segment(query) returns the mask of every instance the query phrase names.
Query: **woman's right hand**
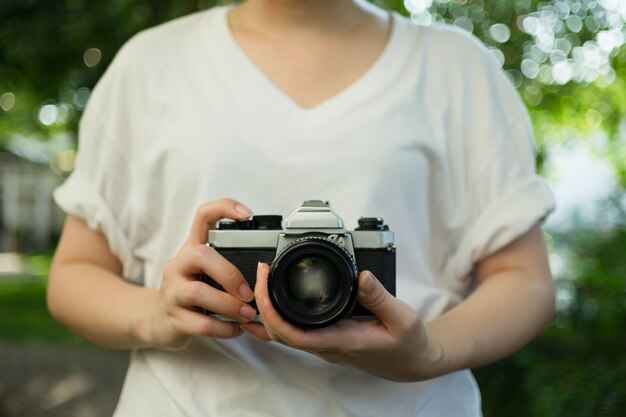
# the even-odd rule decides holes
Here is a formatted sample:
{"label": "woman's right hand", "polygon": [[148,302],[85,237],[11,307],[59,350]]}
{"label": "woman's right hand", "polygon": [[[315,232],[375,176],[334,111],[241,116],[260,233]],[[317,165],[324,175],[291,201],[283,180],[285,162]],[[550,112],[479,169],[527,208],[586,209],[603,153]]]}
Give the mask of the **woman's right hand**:
{"label": "woman's right hand", "polygon": [[[255,317],[256,311],[248,304],[254,297],[253,292],[239,270],[211,247],[206,245],[208,230],[213,228],[221,218],[241,219],[249,217],[252,213],[247,207],[231,199],[223,199],[202,205],[197,210],[188,239],[175,257],[165,264],[161,285],[151,301],[148,315],[135,329],[139,335],[147,344],[158,348],[174,350],[186,347],[196,335],[224,338],[231,338],[241,335],[240,323],[247,323]],[[220,291],[197,279],[199,273],[204,273],[222,286],[226,291]],[[225,321],[203,314],[199,309],[205,309],[233,319],[234,321]]]}

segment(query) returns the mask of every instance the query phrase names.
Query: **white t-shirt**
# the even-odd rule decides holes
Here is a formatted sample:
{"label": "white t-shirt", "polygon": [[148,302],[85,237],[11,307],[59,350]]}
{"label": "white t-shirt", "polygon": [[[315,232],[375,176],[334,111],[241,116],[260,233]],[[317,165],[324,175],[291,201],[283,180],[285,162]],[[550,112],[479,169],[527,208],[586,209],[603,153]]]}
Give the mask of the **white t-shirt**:
{"label": "white t-shirt", "polygon": [[[77,168],[55,195],[60,207],[103,232],[124,266],[124,278],[153,288],[159,285],[164,263],[175,255],[188,234],[196,208],[202,203],[224,197],[236,198],[258,214],[289,214],[306,199],[326,199],[352,230],[360,216],[381,216],[395,233],[397,248],[397,296],[414,307],[428,321],[460,301],[470,286],[472,265],[517,237],[553,210],[552,194],[534,172],[531,126],[519,96],[485,48],[468,33],[445,27],[418,27],[394,13],[392,35],[382,55],[362,77],[337,95],[310,110],[303,109],[270,82],[239,47],[228,28],[226,8],[217,8],[182,18],[140,33],[124,46],[94,90],[81,123]],[[323,362],[314,356],[273,343],[262,343],[246,335],[227,341],[197,338],[188,349],[177,352],[142,350],[134,353],[116,416],[451,416],[480,416],[480,395],[469,370],[418,383],[394,383],[357,370]]]}

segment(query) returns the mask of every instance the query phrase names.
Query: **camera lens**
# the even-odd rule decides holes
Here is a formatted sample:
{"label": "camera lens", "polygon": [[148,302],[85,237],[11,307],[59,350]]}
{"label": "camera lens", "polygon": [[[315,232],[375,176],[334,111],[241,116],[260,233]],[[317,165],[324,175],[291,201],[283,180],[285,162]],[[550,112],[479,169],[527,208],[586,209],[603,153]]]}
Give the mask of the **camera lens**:
{"label": "camera lens", "polygon": [[358,280],[357,270],[353,258],[344,248],[321,237],[308,237],[299,240],[284,249],[276,258],[272,264],[268,281],[268,290],[272,302],[277,311],[288,321],[301,327],[314,328],[327,326],[339,320],[351,312],[355,305]]}
{"label": "camera lens", "polygon": [[322,256],[305,256],[295,260],[287,267],[285,282],[289,291],[289,296],[294,303],[303,311],[309,312],[314,314],[326,311],[331,308],[337,300],[339,287],[340,273],[336,266],[328,259]]}

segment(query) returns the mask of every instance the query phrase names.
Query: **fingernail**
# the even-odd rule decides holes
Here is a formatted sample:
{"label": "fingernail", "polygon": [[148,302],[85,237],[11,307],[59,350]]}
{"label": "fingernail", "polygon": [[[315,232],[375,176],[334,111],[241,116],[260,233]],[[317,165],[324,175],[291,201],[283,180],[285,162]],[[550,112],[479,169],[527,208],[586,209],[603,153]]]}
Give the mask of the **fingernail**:
{"label": "fingernail", "polygon": [[252,307],[248,305],[245,305],[240,308],[240,315],[245,319],[249,321],[253,320],[256,316],[256,310],[252,308]]}
{"label": "fingernail", "polygon": [[242,284],[239,288],[239,292],[240,296],[243,301],[250,301],[253,299],[254,295],[248,284]]}
{"label": "fingernail", "polygon": [[235,210],[244,217],[248,217],[252,215],[252,211],[247,207],[244,205],[239,203],[235,206]]}
{"label": "fingernail", "polygon": [[359,288],[359,292],[361,296],[366,296],[371,293],[374,289],[375,287],[375,283],[374,281],[375,279],[372,273],[368,271],[366,271],[364,278],[361,283],[360,287]]}

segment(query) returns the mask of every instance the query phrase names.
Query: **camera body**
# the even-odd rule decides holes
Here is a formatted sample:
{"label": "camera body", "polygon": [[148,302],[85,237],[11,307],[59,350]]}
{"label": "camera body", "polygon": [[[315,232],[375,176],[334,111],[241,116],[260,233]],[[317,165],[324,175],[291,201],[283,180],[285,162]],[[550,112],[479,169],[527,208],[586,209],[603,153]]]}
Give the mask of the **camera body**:
{"label": "camera body", "polygon": [[[241,271],[251,288],[255,287],[258,262],[271,264],[268,280],[268,292],[274,307],[287,321],[304,328],[317,328],[330,325],[345,317],[361,320],[374,318],[372,314],[356,302],[358,286],[358,271],[370,270],[391,294],[395,296],[395,250],[394,235],[380,218],[360,218],[358,227],[353,231],[347,231],[341,218],[330,208],[329,204],[320,200],[309,200],[304,203],[282,223],[282,215],[254,216],[250,219],[237,221],[225,220],[218,223],[217,229],[209,231],[208,243]],[[223,289],[217,283],[204,274],[201,279],[213,287]]]}

